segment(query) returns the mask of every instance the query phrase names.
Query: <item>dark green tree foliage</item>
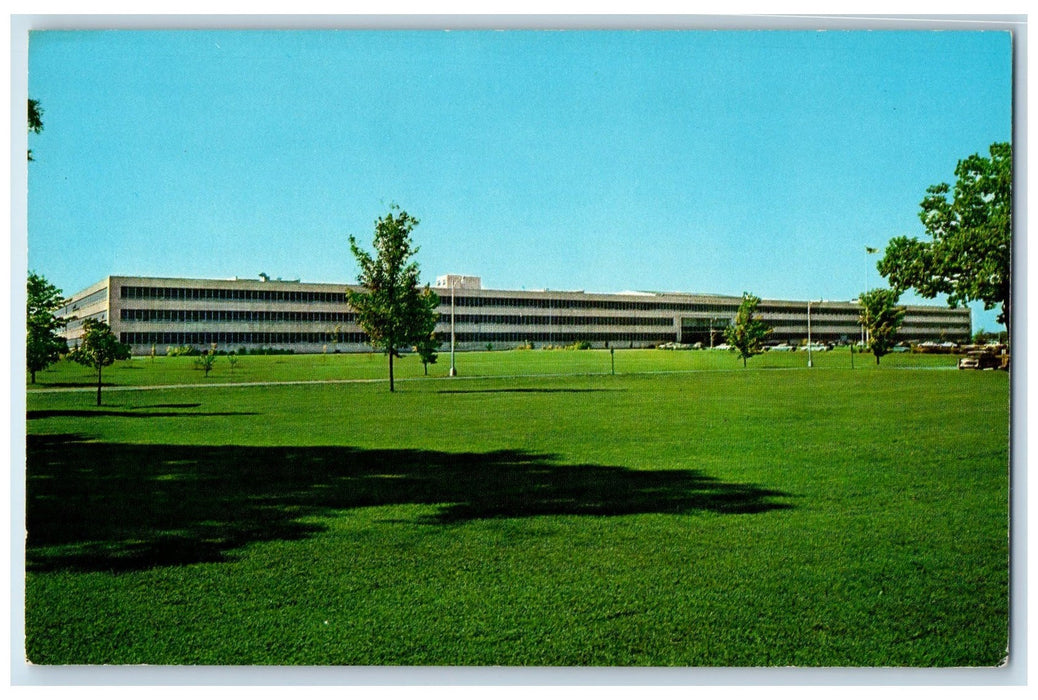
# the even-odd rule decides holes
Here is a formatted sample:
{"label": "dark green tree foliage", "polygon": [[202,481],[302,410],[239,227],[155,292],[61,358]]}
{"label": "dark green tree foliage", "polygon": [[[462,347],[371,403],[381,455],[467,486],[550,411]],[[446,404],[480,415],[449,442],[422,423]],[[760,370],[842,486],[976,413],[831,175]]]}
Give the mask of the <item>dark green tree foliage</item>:
{"label": "dark green tree foliage", "polygon": [[[42,114],[43,110],[39,105],[39,100],[28,99],[28,130],[39,135],[43,129]],[[31,148],[28,151],[28,160],[31,161],[33,160]]]}
{"label": "dark green tree foliage", "polygon": [[61,290],[52,285],[43,277],[31,271],[28,276],[26,317],[27,331],[26,360],[32,383],[36,382],[36,373],[45,369],[58,360],[60,355],[68,351],[67,342],[58,332],[65,328],[67,321],[54,317],[54,312],[65,303]]}
{"label": "dark green tree foliage", "polygon": [[401,347],[412,347],[427,339],[436,321],[437,296],[427,287],[419,287],[419,267],[411,258],[418,252],[411,242],[411,231],[420,222],[395,205],[388,214],[375,222],[374,256],[359,247],[354,237],[349,237],[350,246],[360,268],[358,283],[365,289],[359,292],[348,290],[348,302],[357,315],[357,323],[367,334],[373,347],[384,351],[388,355],[390,392],[394,391],[393,361]]}
{"label": "dark green tree foliage", "polygon": [[130,346],[119,342],[107,323],[93,319],[85,319],[83,325],[84,334],[79,343],[69,354],[69,358],[80,364],[93,368],[97,373],[97,389],[96,400],[97,406],[101,406],[102,376],[102,369],[118,360],[130,359]]}
{"label": "dark green tree foliage", "polygon": [[902,306],[898,306],[899,293],[893,290],[879,288],[863,293],[860,297],[862,308],[859,321],[868,331],[868,348],[875,355],[877,366],[882,356],[888,353],[896,343],[897,335],[906,314],[906,309]]}
{"label": "dark green tree foliage", "polygon": [[725,329],[726,342],[739,353],[745,366],[748,358],[763,352],[763,343],[772,332],[772,328],[755,313],[761,299],[745,291],[742,300],[738,309],[734,322]]}
{"label": "dark green tree foliage", "polygon": [[953,190],[946,182],[929,187],[919,215],[930,241],[922,241],[902,236],[891,240],[877,268],[898,294],[911,288],[927,299],[946,293],[950,305],[955,306],[970,301],[983,301],[986,310],[1002,306],[998,319],[1009,331],[1011,316],[1012,162],[1012,146],[1006,142],[991,145],[989,158],[975,154],[959,162],[955,170],[956,182]]}

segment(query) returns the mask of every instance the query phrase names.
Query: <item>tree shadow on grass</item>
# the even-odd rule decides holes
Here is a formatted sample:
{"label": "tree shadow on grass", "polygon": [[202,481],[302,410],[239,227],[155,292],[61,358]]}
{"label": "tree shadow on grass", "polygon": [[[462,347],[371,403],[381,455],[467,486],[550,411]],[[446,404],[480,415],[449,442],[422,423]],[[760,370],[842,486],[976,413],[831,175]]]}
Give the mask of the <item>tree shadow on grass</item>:
{"label": "tree shadow on grass", "polygon": [[454,389],[440,390],[436,393],[444,394],[493,393],[580,393],[603,392],[624,391],[623,389],[581,388],[499,388],[497,389]]}
{"label": "tree shadow on grass", "polygon": [[149,445],[89,442],[77,435],[29,435],[27,449],[27,569],[32,570],[127,571],[163,566],[230,560],[233,550],[253,542],[304,539],[325,529],[308,519],[367,506],[425,503],[438,509],[419,524],[444,525],[480,519],[565,515],[601,517],[644,513],[683,514],[704,511],[733,514],[749,514],[793,507],[780,499],[789,495],[750,484],[727,483],[693,470],[639,471],[616,466],[559,464],[555,456],[511,450],[477,453],[452,453],[418,450],[365,450],[348,447],[273,447]]}
{"label": "tree shadow on grass", "polygon": [[110,410],[98,409],[94,410],[86,409],[82,410],[76,409],[43,409],[26,411],[26,420],[33,420],[60,417],[111,417],[134,418],[200,417],[258,415],[254,412],[192,412],[188,413],[167,411],[151,412],[144,412],[128,410]]}

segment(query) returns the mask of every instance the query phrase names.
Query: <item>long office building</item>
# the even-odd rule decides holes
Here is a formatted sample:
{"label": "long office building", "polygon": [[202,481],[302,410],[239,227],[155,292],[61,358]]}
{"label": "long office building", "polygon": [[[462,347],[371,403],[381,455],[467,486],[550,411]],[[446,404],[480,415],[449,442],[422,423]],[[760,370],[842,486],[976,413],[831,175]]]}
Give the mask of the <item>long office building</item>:
{"label": "long office building", "polygon": [[[371,347],[347,302],[347,285],[261,279],[194,279],[111,276],[72,296],[57,315],[71,319],[65,332],[71,346],[82,336],[82,322],[89,317],[105,321],[134,354],[165,354],[169,348],[187,346],[224,351],[275,349],[304,353],[367,351]],[[445,274],[433,288],[440,297],[437,336],[449,345],[452,328],[458,349],[509,349],[523,344],[538,347],[588,342],[594,347],[651,347],[667,343],[715,345],[723,342],[723,329],[733,320],[741,298],[732,296],[676,293],[587,293],[580,291],[516,291],[483,289],[478,277]],[[799,344],[808,337],[809,314],[811,338],[817,342],[854,342],[862,336],[858,303],[763,300],[758,308],[762,318],[773,327],[772,340]],[[910,305],[899,336],[907,342],[966,341],[972,333],[969,308],[953,309],[936,305]]]}

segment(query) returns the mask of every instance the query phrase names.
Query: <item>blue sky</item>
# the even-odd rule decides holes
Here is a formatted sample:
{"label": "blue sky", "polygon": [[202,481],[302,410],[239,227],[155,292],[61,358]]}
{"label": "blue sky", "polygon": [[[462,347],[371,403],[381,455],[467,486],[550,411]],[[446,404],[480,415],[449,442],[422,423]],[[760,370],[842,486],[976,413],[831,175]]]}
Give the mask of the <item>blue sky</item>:
{"label": "blue sky", "polygon": [[[358,273],[346,240],[350,233],[369,243],[375,220],[394,202],[421,220],[415,234],[424,280],[449,272],[480,275],[488,287],[509,289],[668,290],[739,294],[745,290],[766,298],[850,299],[881,280],[865,251],[899,235],[923,236],[917,212],[928,185],[953,180],[956,161],[1012,137],[1011,34],[998,31],[124,31],[34,32],[29,39],[29,95],[42,103],[45,130],[29,137],[28,265],[70,294],[110,274],[207,277],[279,277],[317,282],[354,282]],[[995,329],[994,314],[974,309],[974,326]]]}

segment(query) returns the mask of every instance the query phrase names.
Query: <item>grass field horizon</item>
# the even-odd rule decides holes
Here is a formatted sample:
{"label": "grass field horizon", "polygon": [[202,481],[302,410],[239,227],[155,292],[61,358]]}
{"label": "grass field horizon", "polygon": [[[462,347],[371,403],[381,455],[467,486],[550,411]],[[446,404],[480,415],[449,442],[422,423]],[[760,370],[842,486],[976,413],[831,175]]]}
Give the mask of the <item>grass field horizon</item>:
{"label": "grass field horizon", "polygon": [[[735,370],[788,369],[807,368],[807,352],[768,352],[750,359],[745,368],[736,353],[722,350],[664,351],[653,349],[587,350],[539,349],[535,350],[503,350],[458,352],[456,362],[460,379],[475,378],[589,374],[594,375]],[[144,387],[186,384],[234,384],[238,383],[371,380],[388,382],[386,357],[382,352],[309,355],[239,355],[232,368],[228,356],[218,356],[214,369],[207,377],[192,356],[136,356],[103,369],[104,387]],[[895,353],[884,356],[878,366],[872,354],[850,353],[846,347],[830,351],[812,353],[813,368],[866,370],[882,368],[955,368],[958,357],[950,354]],[[30,392],[52,389],[96,388],[97,378],[95,370],[64,360],[38,373],[36,384],[25,383]],[[423,367],[417,355],[408,353],[394,364],[396,380],[447,378],[450,364],[449,353],[443,352],[436,363]]]}
{"label": "grass field horizon", "polygon": [[[616,351],[614,377],[605,351],[511,351],[458,354],[459,381],[443,378],[450,359],[443,354],[427,380],[415,356],[398,362],[399,390],[387,392],[383,355],[246,356],[232,373],[226,359],[205,379],[188,358],[140,358],[106,369],[102,407],[95,407],[88,369],[63,364],[39,375],[27,396],[26,651],[35,664],[196,664],[639,666],[996,666],[1005,659],[1008,640],[1009,374],[1002,372],[903,371],[954,368],[952,356],[890,355],[877,367],[871,355],[816,353],[811,371],[802,352],[751,358],[747,370],[728,352]],[[267,386],[220,386],[261,381],[307,382]]]}

